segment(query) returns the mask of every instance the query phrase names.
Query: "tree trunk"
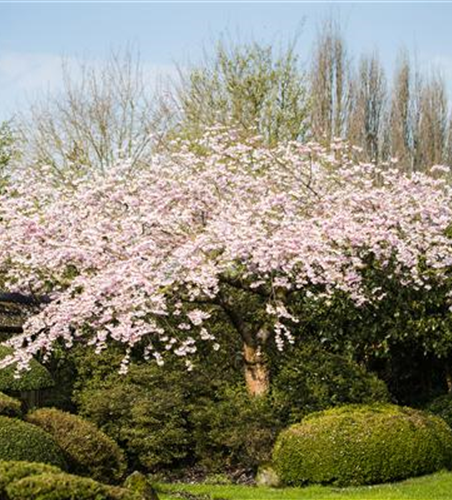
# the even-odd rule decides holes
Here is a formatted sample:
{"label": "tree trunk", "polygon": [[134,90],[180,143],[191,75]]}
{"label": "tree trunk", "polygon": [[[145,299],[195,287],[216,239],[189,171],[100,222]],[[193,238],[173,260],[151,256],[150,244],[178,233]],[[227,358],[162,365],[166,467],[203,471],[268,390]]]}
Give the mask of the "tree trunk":
{"label": "tree trunk", "polygon": [[245,374],[246,385],[249,395],[253,397],[262,396],[268,393],[270,386],[270,379],[268,366],[261,346],[251,346],[245,343],[244,348]]}

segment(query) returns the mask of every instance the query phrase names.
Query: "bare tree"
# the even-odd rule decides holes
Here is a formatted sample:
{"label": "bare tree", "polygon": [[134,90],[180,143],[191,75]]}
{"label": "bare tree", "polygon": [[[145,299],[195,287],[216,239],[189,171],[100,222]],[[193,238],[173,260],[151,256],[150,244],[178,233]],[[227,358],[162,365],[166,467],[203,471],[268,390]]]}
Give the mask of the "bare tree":
{"label": "bare tree", "polygon": [[403,167],[411,169],[412,165],[413,149],[413,107],[412,103],[414,91],[413,79],[414,77],[409,57],[406,51],[402,51],[399,55],[393,82],[390,109],[390,121],[389,125],[390,135],[390,152],[392,156],[397,158]]}
{"label": "bare tree", "polygon": [[310,75],[310,95],[312,103],[311,119],[313,136],[318,140],[324,140],[328,143],[335,137],[344,137],[346,133],[346,128],[351,105],[350,61],[348,57],[344,39],[341,33],[339,25],[328,19],[321,27],[314,47]]}
{"label": "bare tree", "polygon": [[0,174],[6,173],[9,165],[14,159],[18,157],[19,153],[17,132],[13,123],[11,119],[8,121],[4,121],[0,123]]}
{"label": "bare tree", "polygon": [[417,67],[412,65],[406,52],[402,52],[395,75],[391,105],[391,153],[399,159],[402,167],[412,171],[426,169],[434,164],[451,162],[452,158],[451,143],[451,118],[445,83],[439,71],[433,71],[430,75],[424,76]]}
{"label": "bare tree", "polygon": [[38,165],[50,165],[57,174],[63,177],[76,168],[84,170],[93,168],[103,170],[120,159],[127,158],[133,167],[150,155],[150,135],[156,128],[161,118],[153,101],[153,89],[145,77],[139,54],[128,49],[122,51],[111,53],[108,59],[100,64],[81,61],[75,65],[63,64],[64,85],[62,91],[55,93],[50,93],[44,98],[32,104],[29,114],[22,117],[22,134],[27,147],[28,159]]}
{"label": "bare tree", "polygon": [[452,165],[452,114],[451,112],[449,119],[447,135],[446,149],[445,154],[445,163],[448,165]]}
{"label": "bare tree", "polygon": [[18,132],[15,119],[11,119],[0,123],[0,191],[7,185],[11,178],[12,173],[15,169],[22,156],[22,146]]}
{"label": "bare tree", "polygon": [[448,157],[447,144],[449,133],[449,107],[444,79],[438,72],[433,72],[428,79],[419,83],[416,98],[416,111],[414,125],[414,169],[424,169],[436,164],[446,163]]}
{"label": "bare tree", "polygon": [[381,159],[381,155],[384,142],[384,132],[386,124],[386,109],[387,89],[384,71],[377,55],[375,54],[369,56],[363,56],[360,61],[358,72],[353,86],[354,92],[354,106],[349,118],[348,133],[348,137],[351,142],[362,147],[368,160],[373,161],[378,163]]}

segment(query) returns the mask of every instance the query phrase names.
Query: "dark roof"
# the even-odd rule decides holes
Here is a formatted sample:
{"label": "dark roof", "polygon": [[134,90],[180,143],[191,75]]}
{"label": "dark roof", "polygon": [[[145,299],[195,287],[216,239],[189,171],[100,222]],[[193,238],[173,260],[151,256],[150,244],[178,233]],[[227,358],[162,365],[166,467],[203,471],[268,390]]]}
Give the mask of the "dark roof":
{"label": "dark roof", "polygon": [[[20,333],[22,330],[22,325],[26,317],[31,311],[33,307],[39,304],[39,299],[19,293],[14,293],[0,292],[0,334],[11,334]],[[5,340],[2,337],[0,340]]]}
{"label": "dark roof", "polygon": [[29,311],[29,307],[8,303],[4,303],[0,302],[0,333],[20,333],[22,329],[22,325]]}

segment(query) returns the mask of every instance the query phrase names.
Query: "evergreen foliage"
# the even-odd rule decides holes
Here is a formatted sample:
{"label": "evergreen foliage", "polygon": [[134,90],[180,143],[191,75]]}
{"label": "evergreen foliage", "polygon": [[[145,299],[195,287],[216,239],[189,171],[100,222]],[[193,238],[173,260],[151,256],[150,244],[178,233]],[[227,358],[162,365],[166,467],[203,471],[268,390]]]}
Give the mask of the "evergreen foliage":
{"label": "evergreen foliage", "polygon": [[65,468],[65,463],[62,451],[52,437],[41,429],[29,423],[23,422],[17,419],[2,416],[0,419],[0,460],[15,461],[25,461],[51,464],[61,468]]}
{"label": "evergreen foliage", "polygon": [[442,419],[413,409],[389,405],[359,406],[351,405],[312,414],[307,417],[299,424],[294,425],[282,432],[277,441],[274,451],[274,463],[283,483],[290,485],[301,485],[309,483],[334,484],[339,486],[360,485],[390,482],[433,472],[452,467],[452,431]]}
{"label": "evergreen foliage", "polygon": [[55,409],[41,408],[27,415],[27,420],[50,434],[63,451],[70,470],[76,474],[84,475],[103,482],[113,482],[121,478],[126,468],[123,453],[115,442],[101,431],[93,424],[78,416]]}

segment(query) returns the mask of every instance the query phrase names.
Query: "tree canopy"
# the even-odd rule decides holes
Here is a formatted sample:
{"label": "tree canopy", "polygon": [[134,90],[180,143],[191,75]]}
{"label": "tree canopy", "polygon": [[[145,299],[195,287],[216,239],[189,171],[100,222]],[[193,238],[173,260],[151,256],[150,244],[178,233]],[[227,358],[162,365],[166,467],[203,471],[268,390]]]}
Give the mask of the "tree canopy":
{"label": "tree canopy", "polygon": [[[38,350],[48,354],[58,340],[70,347],[75,341],[86,340],[102,350],[111,342],[121,342],[130,350],[135,348],[162,364],[168,351],[185,358],[188,367],[199,342],[212,342],[215,349],[220,347],[208,327],[213,309],[221,309],[243,339],[245,360],[249,365],[249,383],[257,380],[257,392],[265,390],[266,373],[262,365],[262,352],[271,338],[279,349],[292,340],[300,314],[298,299],[327,302],[339,294],[358,308],[384,300],[389,283],[397,282],[399,287],[427,290],[447,286],[452,262],[450,224],[452,217],[452,191],[445,178],[449,169],[436,165],[429,175],[418,173],[407,175],[387,164],[378,167],[355,160],[355,150],[336,140],[331,153],[314,143],[282,142],[274,146],[265,145],[259,136],[238,140],[234,131],[215,126],[194,142],[175,141],[166,152],[156,153],[139,175],[133,175],[127,162],[119,163],[104,174],[94,171],[68,183],[53,185],[51,171],[45,179],[30,168],[1,197],[0,264],[10,291],[49,294],[53,298],[25,323],[24,334],[11,340],[17,354],[2,361],[2,366],[17,360],[21,369]],[[122,369],[126,370],[129,357],[125,356]],[[452,303],[451,292],[445,296]]]}

